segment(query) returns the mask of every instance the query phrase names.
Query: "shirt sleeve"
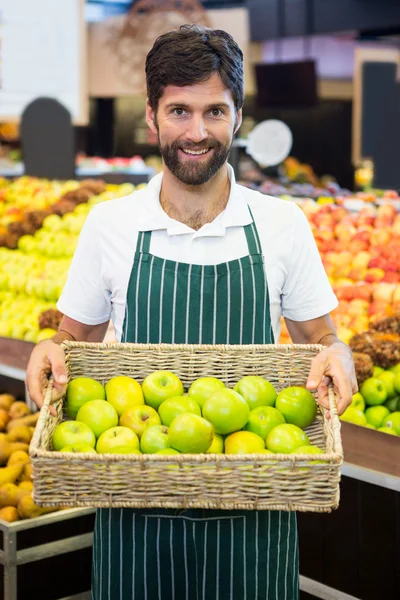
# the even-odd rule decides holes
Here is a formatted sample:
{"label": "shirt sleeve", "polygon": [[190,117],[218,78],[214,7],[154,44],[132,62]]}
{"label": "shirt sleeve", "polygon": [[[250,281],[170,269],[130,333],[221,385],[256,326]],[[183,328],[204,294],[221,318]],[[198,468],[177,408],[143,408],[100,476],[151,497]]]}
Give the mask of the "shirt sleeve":
{"label": "shirt sleeve", "polygon": [[337,307],[338,303],[323,266],[319,252],[306,217],[298,206],[294,204],[293,232],[293,244],[287,277],[283,287],[281,300],[283,316],[299,322],[317,318],[329,313]]}
{"label": "shirt sleeve", "polygon": [[67,280],[57,305],[58,309],[65,315],[75,320],[88,325],[95,325],[106,322],[111,317],[111,306],[110,293],[105,287],[102,276],[101,243],[96,220],[96,208],[93,208],[87,217],[81,232],[68,274]]}

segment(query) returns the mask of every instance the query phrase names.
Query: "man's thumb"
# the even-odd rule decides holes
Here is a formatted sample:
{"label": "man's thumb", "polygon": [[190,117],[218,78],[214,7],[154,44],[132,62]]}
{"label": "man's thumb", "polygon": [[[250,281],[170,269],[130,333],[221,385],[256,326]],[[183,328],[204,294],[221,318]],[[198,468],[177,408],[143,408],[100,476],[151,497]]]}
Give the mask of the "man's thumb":
{"label": "man's thumb", "polygon": [[53,365],[52,370],[55,382],[59,384],[64,385],[68,382],[68,378],[66,372],[65,367],[61,365]]}

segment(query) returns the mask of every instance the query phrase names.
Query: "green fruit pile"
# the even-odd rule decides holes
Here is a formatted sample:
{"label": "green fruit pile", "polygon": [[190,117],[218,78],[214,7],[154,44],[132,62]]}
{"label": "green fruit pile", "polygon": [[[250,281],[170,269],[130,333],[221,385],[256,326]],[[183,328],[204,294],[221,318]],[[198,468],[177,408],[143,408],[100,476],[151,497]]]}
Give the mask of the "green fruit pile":
{"label": "green fruit pile", "polygon": [[354,395],[352,403],[340,417],[341,420],[383,432],[391,435],[400,436],[400,363],[387,370],[377,366],[374,367],[373,376],[364,381],[359,392]]}
{"label": "green fruit pile", "polygon": [[218,453],[235,454],[265,454],[288,453],[314,454],[324,452],[311,444],[304,430],[314,422],[317,412],[317,404],[311,393],[304,388],[294,386],[283,389],[278,395],[272,384],[261,376],[245,376],[231,389],[218,379],[211,377],[196,378],[185,394],[184,386],[178,376],[168,371],[156,371],[147,376],[142,384],[127,376],[114,377],[104,385],[93,379],[84,377],[74,378],[68,385],[66,397],[66,414],[71,420],[64,421],[55,428],[52,440],[53,450],[67,452],[129,454],[178,454]]}

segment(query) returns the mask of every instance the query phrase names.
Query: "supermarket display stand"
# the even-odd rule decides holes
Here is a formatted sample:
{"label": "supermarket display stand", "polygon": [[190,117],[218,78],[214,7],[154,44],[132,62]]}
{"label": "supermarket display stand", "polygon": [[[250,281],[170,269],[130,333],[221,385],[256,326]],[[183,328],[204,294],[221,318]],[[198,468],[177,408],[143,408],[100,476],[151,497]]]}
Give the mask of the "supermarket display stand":
{"label": "supermarket display stand", "polygon": [[[346,423],[342,423],[342,436],[346,462],[342,466],[341,500],[339,509],[330,514],[297,513],[301,563],[300,589],[305,600],[360,600],[395,599],[400,586],[400,446],[398,438]],[[15,594],[18,569],[27,563],[61,554],[73,557],[76,552],[84,550],[87,569],[90,573],[91,549],[95,509],[72,509],[25,521],[9,524],[0,521],[0,531],[3,537],[3,548],[0,553],[0,565],[4,565],[4,581],[8,591],[4,596],[5,600],[18,600]],[[25,393],[24,383],[26,367],[33,343],[0,337],[0,393],[5,384],[19,386],[20,396]],[[19,547],[18,534],[34,528],[36,535],[45,524],[60,527],[61,523],[68,524],[67,531],[61,538],[48,542],[34,542],[28,550]],[[57,596],[62,600],[89,600],[90,578],[88,572],[75,573],[76,584],[81,586],[76,596]],[[74,519],[89,519],[83,531],[70,535]]]}
{"label": "supermarket display stand", "polygon": [[[87,549],[91,549],[93,541],[93,525],[95,509],[69,509],[13,523],[6,523],[0,520],[0,538],[2,545],[0,552],[0,564],[3,568],[3,600],[16,600],[20,598],[18,594],[18,572],[23,565]],[[32,545],[27,546],[27,533],[35,527],[35,538],[41,528],[49,530],[47,535],[53,536],[51,531],[58,527],[57,538],[49,542],[35,543],[34,539],[28,540]],[[93,517],[86,520],[85,532],[75,535],[71,535],[74,524],[77,520],[87,516]],[[63,600],[80,600],[88,596],[86,592],[80,592],[63,598]],[[47,578],[45,569],[36,569],[40,575],[40,582],[45,584]],[[35,597],[45,598],[46,589],[36,589]],[[38,582],[32,581],[32,587],[36,588]],[[62,585],[60,591],[62,595]]]}

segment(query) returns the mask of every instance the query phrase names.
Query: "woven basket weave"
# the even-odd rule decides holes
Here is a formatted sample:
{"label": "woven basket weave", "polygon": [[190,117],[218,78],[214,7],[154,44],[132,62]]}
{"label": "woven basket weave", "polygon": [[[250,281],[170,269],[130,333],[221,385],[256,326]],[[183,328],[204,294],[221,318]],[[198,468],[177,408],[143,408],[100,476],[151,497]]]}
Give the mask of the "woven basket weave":
{"label": "woven basket weave", "polygon": [[[51,443],[54,428],[65,418],[62,399],[55,403],[56,418],[49,413],[52,385],[51,379],[30,448],[33,470],[35,503],[45,506],[81,506],[106,507],[288,510],[329,512],[338,506],[339,496],[340,467],[343,461],[339,422],[333,394],[330,389],[330,411],[319,409],[316,420],[306,431],[311,442],[324,450],[324,455],[225,455],[221,454],[175,455],[101,455],[54,452]],[[150,373],[160,369],[172,371],[180,377],[186,390],[195,379],[203,376],[218,377],[230,388],[244,375],[260,375],[265,377],[279,390],[290,385],[305,385],[312,360],[323,347],[307,345],[274,345],[222,346],[192,345],[106,344],[69,342],[64,345],[69,379],[85,376],[95,378],[103,384],[116,375],[126,375],[141,381]]]}

